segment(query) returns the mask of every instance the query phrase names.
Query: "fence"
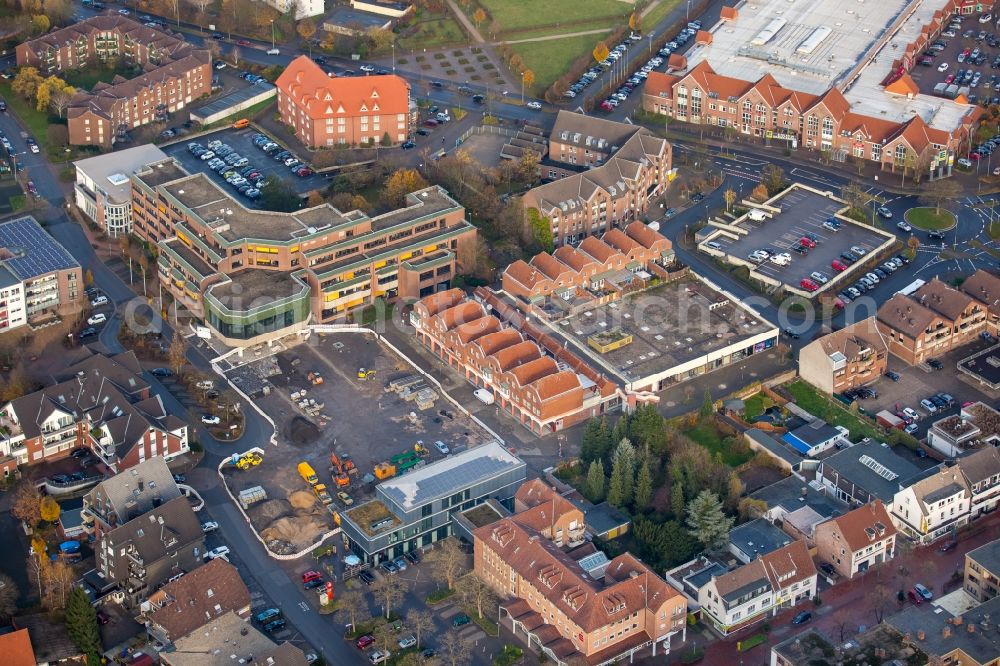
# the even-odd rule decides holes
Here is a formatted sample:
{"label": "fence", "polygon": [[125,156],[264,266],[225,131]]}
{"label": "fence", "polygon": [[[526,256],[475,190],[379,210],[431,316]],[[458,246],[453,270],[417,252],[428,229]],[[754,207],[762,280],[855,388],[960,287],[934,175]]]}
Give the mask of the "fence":
{"label": "fence", "polygon": [[519,131],[518,129],[504,127],[492,125],[476,125],[465,131],[456,141],[456,145],[463,144],[471,135],[498,135],[512,138],[516,137]]}

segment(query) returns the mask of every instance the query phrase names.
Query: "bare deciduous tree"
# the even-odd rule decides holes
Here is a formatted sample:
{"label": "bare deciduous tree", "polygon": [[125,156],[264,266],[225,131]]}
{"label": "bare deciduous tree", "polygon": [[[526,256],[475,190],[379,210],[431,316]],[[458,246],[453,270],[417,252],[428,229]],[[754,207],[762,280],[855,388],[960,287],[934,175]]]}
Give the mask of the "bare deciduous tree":
{"label": "bare deciduous tree", "polygon": [[384,607],[385,618],[389,618],[393,609],[403,600],[404,591],[401,583],[396,577],[390,576],[382,576],[371,588],[376,600]]}
{"label": "bare deciduous tree", "polygon": [[441,655],[443,662],[447,666],[467,666],[470,661],[471,642],[454,628],[453,628],[442,637],[439,654]]}
{"label": "bare deciduous tree", "polygon": [[485,609],[497,603],[497,597],[494,591],[483,579],[472,571],[464,576],[459,580],[458,585],[459,592],[463,600],[467,605],[475,606],[478,617],[483,618]]}
{"label": "bare deciduous tree", "polygon": [[440,582],[444,582],[449,589],[454,589],[456,581],[466,568],[466,555],[462,552],[457,538],[451,537],[437,543],[437,547],[425,559],[431,563],[429,567],[432,573]]}
{"label": "bare deciduous tree", "polygon": [[417,642],[417,649],[421,647],[422,636],[427,632],[433,631],[434,626],[431,614],[427,609],[415,608],[408,611],[405,616],[405,625],[413,632]]}

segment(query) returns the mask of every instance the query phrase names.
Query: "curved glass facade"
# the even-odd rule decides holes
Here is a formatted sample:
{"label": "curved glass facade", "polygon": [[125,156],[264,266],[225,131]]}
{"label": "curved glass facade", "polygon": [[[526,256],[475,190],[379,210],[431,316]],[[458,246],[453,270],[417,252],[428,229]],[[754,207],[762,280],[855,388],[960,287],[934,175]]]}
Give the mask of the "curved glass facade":
{"label": "curved glass facade", "polygon": [[213,295],[211,289],[205,294],[204,301],[206,323],[223,337],[246,340],[285,329],[306,322],[311,312],[309,287],[304,284],[297,294],[263,304],[256,303],[258,299],[248,305],[254,306],[246,309],[232,309]]}

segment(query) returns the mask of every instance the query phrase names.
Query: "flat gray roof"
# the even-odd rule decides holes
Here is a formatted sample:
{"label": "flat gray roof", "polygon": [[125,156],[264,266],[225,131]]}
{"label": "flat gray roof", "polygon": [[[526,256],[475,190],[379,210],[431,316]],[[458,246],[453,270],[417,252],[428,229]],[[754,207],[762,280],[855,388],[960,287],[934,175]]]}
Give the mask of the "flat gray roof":
{"label": "flat gray roof", "polygon": [[978,563],[985,569],[990,572],[995,574],[1000,572],[1000,539],[997,539],[966,553],[968,557]]}
{"label": "flat gray roof", "polygon": [[898,455],[889,447],[873,441],[869,443],[863,441],[829,457],[822,462],[823,467],[835,470],[842,476],[887,503],[892,502],[896,493],[921,473],[920,469]]}
{"label": "flat gray roof", "polygon": [[131,199],[131,175],[148,165],[166,159],[167,155],[153,144],[145,144],[73,162],[77,170],[83,173],[94,182],[95,186],[101,190],[109,200],[117,204],[128,203]]}
{"label": "flat gray roof", "polygon": [[400,476],[382,482],[379,486],[380,492],[398,505],[408,510],[434,500],[446,497],[503,472],[526,466],[524,462],[495,441],[476,446]]}
{"label": "flat gray roof", "polygon": [[[215,114],[226,111],[253,98],[271,91],[276,95],[276,87],[270,83],[263,82],[250,85],[217,98],[194,110],[192,115],[202,119]],[[231,113],[236,113],[235,108]]]}
{"label": "flat gray roof", "polygon": [[732,529],[729,534],[729,542],[751,558],[751,560],[774,551],[792,542],[792,538],[765,519],[759,518],[748,522]]}
{"label": "flat gray roof", "polygon": [[759,490],[749,495],[753,499],[764,501],[770,509],[779,507],[789,513],[807,506],[824,518],[829,518],[841,515],[846,512],[848,506],[824,492],[817,491],[804,480],[793,475]]}

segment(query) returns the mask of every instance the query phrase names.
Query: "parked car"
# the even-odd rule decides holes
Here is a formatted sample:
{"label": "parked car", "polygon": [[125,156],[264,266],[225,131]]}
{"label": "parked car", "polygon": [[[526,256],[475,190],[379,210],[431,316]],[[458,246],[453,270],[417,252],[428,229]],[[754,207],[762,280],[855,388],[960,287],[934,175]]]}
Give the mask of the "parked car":
{"label": "parked car", "polygon": [[923,597],[913,589],[912,589],[907,592],[907,597],[913,604],[918,606],[923,603]]}
{"label": "parked car", "polygon": [[374,644],[375,641],[373,636],[369,634],[365,634],[358,638],[355,643],[358,649],[363,650]]}
{"label": "parked car", "polygon": [[450,454],[450,448],[442,441],[439,440],[434,442],[435,447],[441,454],[446,455]]}
{"label": "parked car", "polygon": [[795,615],[792,621],[792,625],[800,625],[806,623],[811,619],[812,615],[809,611],[801,611]]}
{"label": "parked car", "polygon": [[463,613],[458,615],[453,619],[452,623],[453,627],[459,627],[467,625],[471,622],[471,618]]}
{"label": "parked car", "polygon": [[361,579],[365,584],[369,586],[373,584],[376,579],[369,571],[363,571],[358,574],[359,579]]}
{"label": "parked car", "polygon": [[201,527],[204,533],[208,533],[217,530],[219,527],[218,523],[214,521],[206,521],[208,522],[202,523]]}
{"label": "parked car", "polygon": [[914,585],[913,590],[919,594],[924,600],[929,601],[933,599],[933,595],[930,590],[921,584],[918,583]]}
{"label": "parked car", "polygon": [[205,553],[205,559],[209,560],[213,560],[218,558],[227,556],[230,552],[229,546],[219,546]]}
{"label": "parked car", "polygon": [[928,399],[925,398],[920,401],[920,404],[928,413],[933,414],[937,412],[938,410],[934,403]]}
{"label": "parked car", "polygon": [[154,368],[150,370],[150,374],[157,377],[163,378],[172,376],[173,372],[167,368]]}

